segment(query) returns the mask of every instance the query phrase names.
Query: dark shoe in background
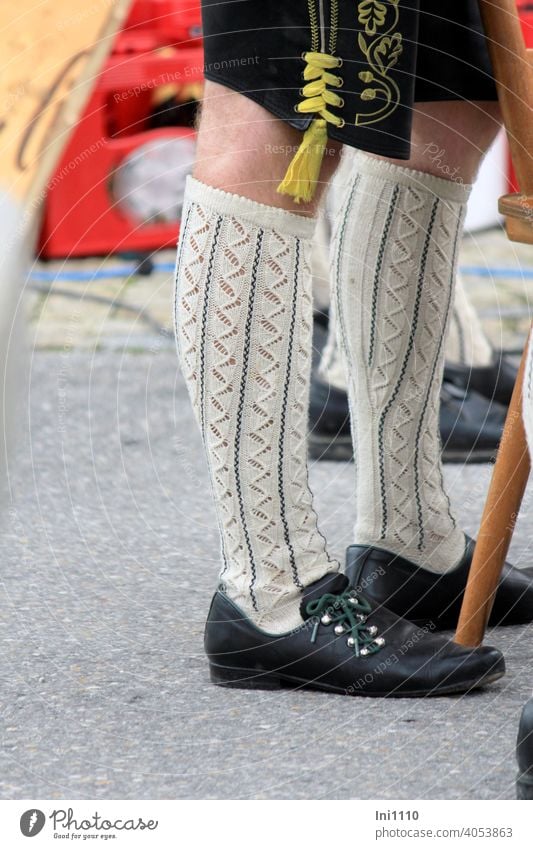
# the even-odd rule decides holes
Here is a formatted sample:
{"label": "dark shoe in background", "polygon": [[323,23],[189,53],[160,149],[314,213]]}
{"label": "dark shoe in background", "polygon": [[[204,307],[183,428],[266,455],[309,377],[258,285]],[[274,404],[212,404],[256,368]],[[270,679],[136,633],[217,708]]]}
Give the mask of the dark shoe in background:
{"label": "dark shoe in background", "polygon": [[518,774],[516,783],[517,799],[522,800],[533,800],[533,698],[525,704],[522,711],[519,728],[517,742],[517,748]]}
{"label": "dark shoe in background", "polygon": [[495,458],[503,430],[508,409],[496,402],[491,402],[473,389],[463,390],[444,380],[441,388],[440,399],[440,431],[442,446],[442,462],[471,463],[490,462]]}
{"label": "dark shoe in background", "polygon": [[444,380],[464,390],[474,390],[490,401],[494,401],[505,407],[509,406],[518,370],[507,358],[502,351],[495,351],[492,364],[485,367],[472,367],[446,363],[444,373]]}
{"label": "dark shoe in background", "polygon": [[[345,571],[352,585],[358,590],[360,586],[372,603],[384,605],[396,614],[420,625],[432,623],[436,630],[455,629],[457,623],[476,542],[467,537],[466,551],[461,563],[450,572],[439,574],[418,566],[411,561],[375,546],[355,545],[347,547]],[[533,568],[517,569],[506,562],[501,576],[489,622],[490,626],[527,624],[533,620]]]}
{"label": "dark shoe in background", "polygon": [[308,442],[309,446],[309,456],[314,459],[320,459],[338,461],[351,461],[353,457],[353,449],[350,425],[349,407],[347,393],[321,381],[317,376],[313,374],[310,391],[309,428]]}
{"label": "dark shoe in background", "polygon": [[[475,391],[465,391],[445,381],[441,390],[440,427],[443,462],[477,463],[490,461],[495,456],[505,421],[506,409],[495,402],[490,403]],[[354,457],[350,428],[349,410],[347,393],[325,383],[314,373],[311,384],[309,423],[309,455],[314,459],[349,461]]]}
{"label": "dark shoe in background", "polygon": [[428,696],[467,692],[498,680],[505,674],[505,660],[497,649],[484,646],[474,649],[462,647],[439,635],[432,634],[397,616],[380,605],[374,605],[362,594],[352,589],[345,575],[330,572],[303,591],[301,607],[302,625],[292,631],[276,635],[260,630],[220,589],[214,596],[206,624],[205,648],[209,661],[211,681],[220,686],[251,689],[309,688],[342,695],[376,697]]}

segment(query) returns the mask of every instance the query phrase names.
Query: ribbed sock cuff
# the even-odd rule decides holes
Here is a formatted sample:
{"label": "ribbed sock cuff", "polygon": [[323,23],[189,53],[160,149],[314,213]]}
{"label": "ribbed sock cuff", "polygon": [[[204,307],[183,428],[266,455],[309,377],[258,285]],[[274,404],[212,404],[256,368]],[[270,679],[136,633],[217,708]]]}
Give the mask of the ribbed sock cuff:
{"label": "ribbed sock cuff", "polygon": [[186,199],[199,204],[219,214],[226,215],[232,215],[242,219],[254,226],[273,230],[302,239],[312,240],[316,224],[316,219],[298,215],[276,207],[269,206],[223,190],[209,186],[188,175],[186,186]]}
{"label": "ribbed sock cuff", "polygon": [[356,151],[353,157],[353,167],[356,171],[388,181],[411,187],[416,186],[421,188],[444,200],[460,203],[467,203],[473,185],[462,182],[458,179],[454,180],[447,180],[428,173],[400,166],[394,163],[372,157],[360,151]]}

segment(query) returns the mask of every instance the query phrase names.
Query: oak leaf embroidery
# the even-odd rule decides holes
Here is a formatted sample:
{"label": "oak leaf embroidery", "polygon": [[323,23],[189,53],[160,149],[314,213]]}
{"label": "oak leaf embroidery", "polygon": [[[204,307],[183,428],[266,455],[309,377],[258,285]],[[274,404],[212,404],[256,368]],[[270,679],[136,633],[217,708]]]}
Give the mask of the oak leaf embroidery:
{"label": "oak leaf embroidery", "polygon": [[359,22],[364,25],[366,34],[370,36],[376,35],[378,28],[382,27],[385,22],[387,12],[387,8],[385,4],[379,0],[363,0],[359,4],[358,8],[359,14]]}
{"label": "oak leaf embroidery", "polygon": [[[379,107],[370,113],[357,113],[355,121],[356,126],[368,125],[379,122],[390,116],[398,106],[400,101],[400,92],[397,83],[388,73],[398,63],[403,51],[403,36],[398,30],[399,18],[399,0],[362,0],[358,4],[358,21],[365,31],[359,31],[358,38],[359,49],[367,61],[369,70],[360,71],[358,77],[366,86],[359,96],[363,102],[377,101]],[[370,82],[373,87],[367,87]]]}

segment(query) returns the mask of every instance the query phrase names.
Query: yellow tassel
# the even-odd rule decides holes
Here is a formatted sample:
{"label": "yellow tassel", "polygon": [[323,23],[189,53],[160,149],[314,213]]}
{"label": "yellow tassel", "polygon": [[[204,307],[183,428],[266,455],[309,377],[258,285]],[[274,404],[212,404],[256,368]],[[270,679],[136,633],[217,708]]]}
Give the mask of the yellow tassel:
{"label": "yellow tassel", "polygon": [[314,195],[319,177],[323,158],[327,142],[327,121],[321,118],[313,119],[311,124],[305,133],[299,148],[291,162],[284,178],[277,190],[280,193],[292,196],[297,203],[311,201]]}

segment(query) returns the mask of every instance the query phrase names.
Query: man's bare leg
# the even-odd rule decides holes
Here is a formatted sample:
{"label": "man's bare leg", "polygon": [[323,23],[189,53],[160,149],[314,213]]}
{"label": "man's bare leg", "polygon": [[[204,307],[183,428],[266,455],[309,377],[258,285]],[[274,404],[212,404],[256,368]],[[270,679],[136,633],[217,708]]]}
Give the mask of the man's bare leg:
{"label": "man's bare leg", "polygon": [[379,157],[386,161],[404,167],[430,174],[447,180],[472,184],[476,178],[481,162],[501,127],[501,115],[499,104],[491,101],[474,103],[457,101],[421,103],[415,105],[411,145],[411,158],[407,161]]}
{"label": "man's bare leg", "polygon": [[322,194],[337,166],[341,145],[334,141],[330,141],[324,157],[320,181],[313,201],[307,204],[297,203],[290,196],[278,193],[277,189],[302,138],[302,134],[278,119],[250,99],[223,86],[207,81],[200,122],[194,177],[210,186],[249,198],[257,202],[282,209],[300,215],[311,216],[315,214]]}

